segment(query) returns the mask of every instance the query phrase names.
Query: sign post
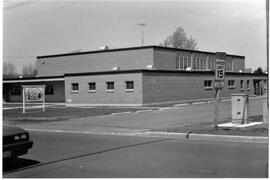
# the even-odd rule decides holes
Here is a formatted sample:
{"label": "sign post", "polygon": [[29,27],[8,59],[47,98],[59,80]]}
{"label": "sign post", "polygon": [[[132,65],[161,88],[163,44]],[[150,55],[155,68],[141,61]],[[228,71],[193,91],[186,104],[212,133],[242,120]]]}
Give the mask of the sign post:
{"label": "sign post", "polygon": [[45,112],[45,85],[24,85],[23,88],[23,113],[25,113],[26,106],[25,105],[26,102],[42,102],[43,105],[42,106],[43,112]]}
{"label": "sign post", "polygon": [[218,129],[218,125],[219,111],[218,107],[219,105],[219,101],[220,91],[224,88],[225,70],[225,65],[226,53],[221,52],[217,52],[216,54],[216,58],[215,75],[215,91],[216,89],[215,96],[215,111],[214,128],[217,129]]}

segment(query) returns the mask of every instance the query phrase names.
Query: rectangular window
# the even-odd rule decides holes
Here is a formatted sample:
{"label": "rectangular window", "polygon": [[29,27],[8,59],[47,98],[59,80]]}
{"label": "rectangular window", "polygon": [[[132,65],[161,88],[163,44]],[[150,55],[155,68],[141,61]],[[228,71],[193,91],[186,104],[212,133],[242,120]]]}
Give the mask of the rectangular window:
{"label": "rectangular window", "polygon": [[203,60],[204,59],[200,58],[200,68],[202,71],[203,67]]}
{"label": "rectangular window", "polygon": [[184,57],[180,56],[180,69],[184,69],[184,65],[183,58]]}
{"label": "rectangular window", "polygon": [[188,57],[188,63],[187,67],[190,67],[191,69],[191,57]]}
{"label": "rectangular window", "polygon": [[133,91],[134,89],[134,81],[127,81],[125,82],[126,84],[126,90],[129,91]]}
{"label": "rectangular window", "polygon": [[77,83],[73,83],[71,84],[72,88],[72,92],[78,92],[79,90],[79,84]]}
{"label": "rectangular window", "polygon": [[203,70],[206,70],[206,59],[202,59],[203,61]]}
{"label": "rectangular window", "polygon": [[188,61],[187,57],[184,57],[184,68],[185,70],[188,66]]}
{"label": "rectangular window", "polygon": [[200,60],[201,59],[197,58],[196,59],[197,64],[196,65],[197,69],[200,69]]}
{"label": "rectangular window", "polygon": [[229,59],[225,61],[225,71],[227,71],[231,72],[232,70],[232,60]]}
{"label": "rectangular window", "polygon": [[235,81],[233,80],[228,80],[228,87],[231,88],[235,88]]}
{"label": "rectangular window", "polygon": [[205,80],[204,83],[204,88],[207,89],[212,89],[212,80]]}
{"label": "rectangular window", "polygon": [[45,95],[53,95],[54,93],[53,85],[46,85],[45,90]]}
{"label": "rectangular window", "polygon": [[242,80],[240,80],[240,89],[243,90],[244,90],[244,81]]}
{"label": "rectangular window", "polygon": [[12,86],[11,89],[11,96],[20,96],[21,94],[21,87],[19,86]]}
{"label": "rectangular window", "polygon": [[207,69],[212,69],[211,66],[211,60],[213,59],[208,58],[207,61]]}
{"label": "rectangular window", "polygon": [[88,85],[88,92],[95,92],[96,90],[96,83],[94,82],[89,82]]}
{"label": "rectangular window", "polygon": [[192,64],[192,69],[197,69],[196,66],[196,58],[192,58],[192,62],[193,66]]}
{"label": "rectangular window", "polygon": [[107,91],[114,91],[114,82],[106,82],[107,86]]}
{"label": "rectangular window", "polygon": [[247,82],[246,86],[247,90],[250,90],[250,81],[248,79]]}
{"label": "rectangular window", "polygon": [[213,70],[214,68],[214,60],[211,56],[208,60],[208,68],[209,70]]}

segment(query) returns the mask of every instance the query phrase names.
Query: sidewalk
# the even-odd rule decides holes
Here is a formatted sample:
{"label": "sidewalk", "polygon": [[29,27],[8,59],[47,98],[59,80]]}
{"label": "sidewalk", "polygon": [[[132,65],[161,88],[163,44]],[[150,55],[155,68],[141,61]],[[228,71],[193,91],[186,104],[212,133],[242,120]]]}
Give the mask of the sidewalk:
{"label": "sidewalk", "polygon": [[[68,121],[64,121],[44,123],[36,123],[20,124],[20,126],[29,131],[40,132],[65,133],[85,134],[98,135],[104,135],[127,136],[154,137],[161,138],[185,139],[194,140],[201,140],[220,141],[241,142],[268,143],[268,137],[264,136],[252,135],[253,133],[243,135],[243,132],[237,132],[233,135],[226,134],[227,130],[220,129],[218,134],[209,134],[214,128],[210,126],[206,123],[193,125],[193,126],[198,127],[198,126],[203,128],[207,125],[207,131],[200,131],[202,130],[192,132],[187,129],[183,130],[184,126],[178,128],[164,129],[160,129],[141,128],[119,127],[113,125],[101,126],[98,125],[94,126],[95,122],[88,120],[84,118],[78,118]],[[99,116],[99,118],[94,120],[101,120]],[[186,125],[187,127],[192,126],[190,125]],[[260,126],[265,126],[264,124]],[[223,131],[224,133],[219,133]]]}

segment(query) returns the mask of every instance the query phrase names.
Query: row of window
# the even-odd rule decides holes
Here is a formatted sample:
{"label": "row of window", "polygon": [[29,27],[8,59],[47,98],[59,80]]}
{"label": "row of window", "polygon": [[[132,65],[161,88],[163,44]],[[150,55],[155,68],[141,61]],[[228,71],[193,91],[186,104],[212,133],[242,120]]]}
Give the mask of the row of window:
{"label": "row of window", "polygon": [[[212,81],[213,80],[205,80],[204,83],[204,88],[207,89],[211,89],[213,88]],[[235,88],[235,80],[228,80],[228,88]],[[243,90],[244,90],[244,80],[240,80],[240,89]],[[246,80],[246,89],[248,89],[249,91],[250,87],[250,81],[248,80]]]}
{"label": "row of window", "polygon": [[[106,83],[106,87],[107,91],[114,91],[115,87],[114,81],[109,81],[107,82]],[[134,81],[125,81],[125,86],[126,90],[134,90]],[[88,85],[88,91],[91,92],[95,92],[96,90],[96,82],[89,82]],[[79,83],[71,83],[71,91],[74,92],[78,92],[79,90]]]}
{"label": "row of window", "polygon": [[[11,89],[11,96],[20,96],[22,94],[22,90],[21,86],[12,86]],[[53,85],[46,85],[45,88],[45,95],[54,95],[54,90]]]}
{"label": "row of window", "polygon": [[[213,58],[205,58],[193,57],[183,56],[179,56],[178,60],[176,62],[176,69],[185,70],[187,69],[185,68],[191,68],[194,70],[204,70],[208,69],[213,70],[215,69],[215,64],[216,60]],[[233,65],[232,60],[228,59],[225,62],[225,71],[230,71],[230,73],[233,69]]]}

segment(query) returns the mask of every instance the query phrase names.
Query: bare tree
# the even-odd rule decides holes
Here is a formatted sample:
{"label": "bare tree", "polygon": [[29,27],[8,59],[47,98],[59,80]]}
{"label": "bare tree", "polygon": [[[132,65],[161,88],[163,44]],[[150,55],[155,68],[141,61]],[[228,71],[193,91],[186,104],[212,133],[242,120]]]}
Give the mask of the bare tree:
{"label": "bare tree", "polygon": [[22,68],[22,76],[25,77],[35,77],[37,74],[37,70],[36,66],[32,64],[27,64],[29,65],[24,65]]}
{"label": "bare tree", "polygon": [[16,67],[13,63],[9,62],[3,62],[3,77],[4,79],[9,78],[16,78],[18,77],[18,73],[17,72]]}
{"label": "bare tree", "polygon": [[196,39],[191,36],[188,38],[183,28],[182,27],[178,27],[176,31],[172,34],[167,37],[164,41],[159,44],[159,46],[168,47],[178,48],[187,49],[192,49],[190,50],[198,49]]}

